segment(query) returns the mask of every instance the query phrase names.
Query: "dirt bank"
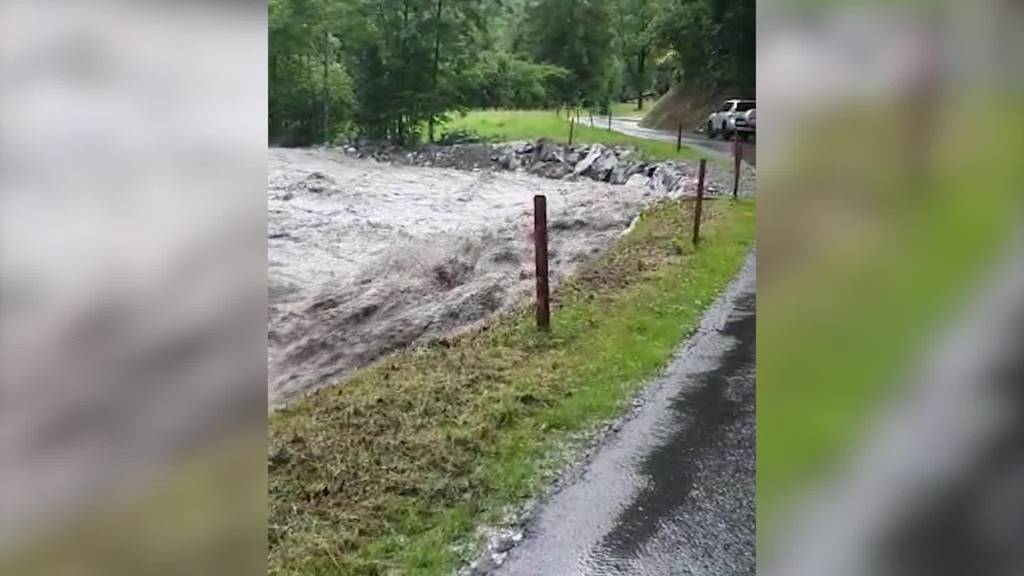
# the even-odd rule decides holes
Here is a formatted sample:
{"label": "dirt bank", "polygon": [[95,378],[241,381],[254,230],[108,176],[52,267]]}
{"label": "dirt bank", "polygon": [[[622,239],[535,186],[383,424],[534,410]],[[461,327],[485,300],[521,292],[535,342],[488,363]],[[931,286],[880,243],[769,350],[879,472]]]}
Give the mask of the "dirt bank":
{"label": "dirt bank", "polygon": [[269,400],[278,406],[293,395],[335,382],[392,350],[427,342],[466,329],[525,299],[532,287],[532,195],[540,193],[548,196],[552,274],[556,280],[571,272],[576,264],[603,251],[645,207],[660,198],[692,192],[695,185],[690,167],[681,166],[675,181],[660,173],[635,178],[625,185],[541,178],[520,172],[465,171],[389,164],[349,157],[341,151],[273,149],[269,152],[268,244],[269,248]]}
{"label": "dirt bank", "polygon": [[685,131],[695,131],[703,127],[709,114],[720,106],[725,99],[741,97],[727,93],[710,92],[694,87],[688,87],[681,84],[677,84],[660,98],[640,122],[640,127],[670,130],[675,130],[681,120]]}

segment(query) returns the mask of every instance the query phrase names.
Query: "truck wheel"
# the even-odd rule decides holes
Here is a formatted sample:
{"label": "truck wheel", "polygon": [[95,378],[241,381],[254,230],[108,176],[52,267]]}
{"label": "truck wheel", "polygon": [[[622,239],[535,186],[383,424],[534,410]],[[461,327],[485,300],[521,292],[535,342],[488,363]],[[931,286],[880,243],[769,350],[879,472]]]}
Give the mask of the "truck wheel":
{"label": "truck wheel", "polygon": [[707,136],[709,139],[713,139],[716,137],[716,133],[714,130],[712,121],[708,121],[707,126]]}

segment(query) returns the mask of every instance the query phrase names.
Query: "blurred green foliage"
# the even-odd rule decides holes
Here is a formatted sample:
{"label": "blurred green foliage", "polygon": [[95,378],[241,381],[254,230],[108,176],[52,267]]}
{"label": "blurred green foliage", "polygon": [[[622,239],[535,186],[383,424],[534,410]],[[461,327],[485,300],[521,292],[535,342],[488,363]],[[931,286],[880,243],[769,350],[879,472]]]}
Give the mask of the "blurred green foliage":
{"label": "blurred green foliage", "polygon": [[1024,114],[1016,104],[1021,100],[996,93],[945,100],[940,113],[929,116],[928,131],[922,130],[920,115],[908,113],[920,100],[895,101],[886,106],[848,104],[819,121],[800,124],[802,139],[792,154],[793,163],[761,180],[761,189],[776,207],[763,218],[759,233],[758,373],[758,538],[770,541],[779,521],[805,488],[842,469],[849,454],[869,432],[880,409],[897,396],[936,333],[983,279],[1021,222],[1024,145]]}

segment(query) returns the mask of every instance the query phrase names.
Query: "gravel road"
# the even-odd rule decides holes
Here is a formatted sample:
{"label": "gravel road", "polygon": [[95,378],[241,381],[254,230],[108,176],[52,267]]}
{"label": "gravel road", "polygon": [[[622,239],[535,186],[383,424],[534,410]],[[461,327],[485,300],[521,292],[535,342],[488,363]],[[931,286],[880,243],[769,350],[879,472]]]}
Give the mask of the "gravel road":
{"label": "gravel road", "polygon": [[[678,137],[675,131],[641,127],[638,119],[613,117],[611,123],[612,130],[636,137],[675,143]],[[682,144],[696,149],[712,158],[723,160],[729,160],[732,156],[732,142],[723,140],[713,140],[702,134],[684,132],[682,139]],[[753,166],[756,166],[756,144],[752,142],[741,142],[744,160]],[[604,122],[608,122],[606,116]]]}
{"label": "gravel road", "polygon": [[668,368],[647,390],[641,405],[581,468],[574,471],[577,476],[548,498],[527,523],[525,539],[509,551],[494,552],[477,567],[477,572],[504,576],[709,575],[755,574],[755,452],[755,262],[752,254],[737,279],[707,313],[697,334],[685,344]]}

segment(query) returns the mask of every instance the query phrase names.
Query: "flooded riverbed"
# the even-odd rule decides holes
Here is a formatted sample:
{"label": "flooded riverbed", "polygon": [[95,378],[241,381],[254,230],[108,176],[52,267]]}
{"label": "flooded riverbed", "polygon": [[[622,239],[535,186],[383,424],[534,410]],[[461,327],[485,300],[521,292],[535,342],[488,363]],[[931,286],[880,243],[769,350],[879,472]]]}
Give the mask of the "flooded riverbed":
{"label": "flooded riverbed", "polygon": [[590,181],[552,180],[515,172],[469,171],[394,165],[350,158],[338,152],[323,150],[271,149],[268,164],[269,400],[278,406],[296,394],[336,382],[387,353],[411,345],[417,345],[471,327],[529,297],[533,284],[532,195],[545,194],[548,199],[551,268],[554,281],[572,271],[576,264],[599,254],[626,229],[643,208],[668,193],[640,185],[612,185]]}

